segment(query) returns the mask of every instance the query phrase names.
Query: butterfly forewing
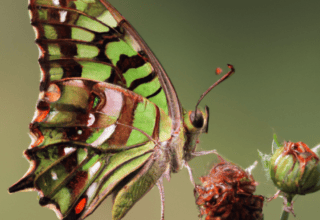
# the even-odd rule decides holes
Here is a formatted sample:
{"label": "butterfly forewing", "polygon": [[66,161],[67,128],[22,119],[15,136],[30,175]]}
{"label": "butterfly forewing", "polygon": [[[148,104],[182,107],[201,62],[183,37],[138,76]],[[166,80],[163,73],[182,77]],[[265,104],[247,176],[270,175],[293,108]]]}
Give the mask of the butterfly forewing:
{"label": "butterfly forewing", "polygon": [[168,103],[173,99],[178,103],[175,92],[168,78],[159,63],[155,58],[153,54],[127,21],[106,1],[92,0],[30,0],[29,8],[31,15],[31,22],[35,29],[37,37],[36,41],[41,51],[39,61],[42,71],[41,90],[46,90],[51,81],[72,77],[79,77],[106,82],[119,85],[145,97],[149,99],[161,108],[168,113],[169,109]]}

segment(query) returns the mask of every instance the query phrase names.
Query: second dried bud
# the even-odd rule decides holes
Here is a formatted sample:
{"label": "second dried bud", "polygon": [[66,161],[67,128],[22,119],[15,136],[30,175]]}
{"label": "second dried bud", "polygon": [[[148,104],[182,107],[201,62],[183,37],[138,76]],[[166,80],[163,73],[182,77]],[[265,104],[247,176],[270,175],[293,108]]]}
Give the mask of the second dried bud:
{"label": "second dried bud", "polygon": [[200,207],[200,215],[206,215],[206,220],[262,220],[263,218],[262,209],[264,200],[263,196],[252,195],[255,191],[257,183],[249,172],[242,169],[236,165],[225,161],[225,160],[220,157],[221,162],[217,164],[213,167],[208,175],[200,178],[202,185],[196,185],[195,191],[198,195],[195,203]]}

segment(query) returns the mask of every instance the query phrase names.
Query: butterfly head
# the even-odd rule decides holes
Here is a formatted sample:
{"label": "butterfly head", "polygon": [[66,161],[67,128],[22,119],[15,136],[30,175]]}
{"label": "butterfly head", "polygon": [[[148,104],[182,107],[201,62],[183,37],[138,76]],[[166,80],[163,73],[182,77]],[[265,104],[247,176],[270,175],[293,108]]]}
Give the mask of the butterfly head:
{"label": "butterfly head", "polygon": [[186,131],[187,140],[184,148],[185,154],[184,160],[185,158],[186,162],[192,158],[191,154],[196,150],[196,147],[199,141],[199,137],[201,133],[207,133],[208,129],[209,113],[209,109],[206,105],[205,109],[198,108],[196,115],[194,111],[185,112],[184,117],[184,127]]}
{"label": "butterfly head", "polygon": [[190,130],[196,131],[202,133],[207,133],[208,129],[209,111],[209,109],[206,105],[205,108],[206,109],[198,108],[196,112],[194,111],[189,111],[188,114],[188,118],[185,120],[189,120],[189,123],[187,123],[191,126],[187,129]]}

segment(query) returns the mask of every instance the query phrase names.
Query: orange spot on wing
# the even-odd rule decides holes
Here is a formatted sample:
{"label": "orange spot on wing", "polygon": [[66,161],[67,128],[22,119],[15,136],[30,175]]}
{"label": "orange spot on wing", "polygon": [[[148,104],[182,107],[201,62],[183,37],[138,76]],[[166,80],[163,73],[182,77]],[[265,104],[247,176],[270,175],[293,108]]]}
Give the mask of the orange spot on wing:
{"label": "orange spot on wing", "polygon": [[47,116],[49,112],[50,111],[37,111],[36,115],[37,113],[37,115],[34,121],[35,122],[42,122]]}
{"label": "orange spot on wing", "polygon": [[61,91],[59,87],[55,84],[51,84],[48,89],[46,93],[45,94],[46,98],[50,103],[55,102],[59,100],[61,96]]}
{"label": "orange spot on wing", "polygon": [[75,209],[75,213],[78,214],[82,212],[85,207],[87,200],[88,199],[84,198],[83,199],[82,198],[76,206]]}
{"label": "orange spot on wing", "polygon": [[50,111],[50,107],[49,103],[45,102],[47,101],[40,100],[37,105],[36,115],[33,121],[34,122],[41,122],[46,118]]}

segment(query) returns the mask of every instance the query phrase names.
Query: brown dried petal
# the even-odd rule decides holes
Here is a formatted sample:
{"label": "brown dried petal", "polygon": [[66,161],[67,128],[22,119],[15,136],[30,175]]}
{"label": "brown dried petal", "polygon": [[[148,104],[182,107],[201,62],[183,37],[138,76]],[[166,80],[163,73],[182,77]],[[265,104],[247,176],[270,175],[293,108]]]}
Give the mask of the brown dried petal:
{"label": "brown dried petal", "polygon": [[196,203],[200,208],[200,215],[206,215],[206,220],[259,220],[263,219],[262,209],[263,205],[264,197],[253,195],[257,184],[254,180],[252,176],[237,166],[227,162],[222,159],[222,161],[213,167],[209,175],[201,178],[202,186],[197,185],[195,190],[198,194],[198,198],[196,199]]}

